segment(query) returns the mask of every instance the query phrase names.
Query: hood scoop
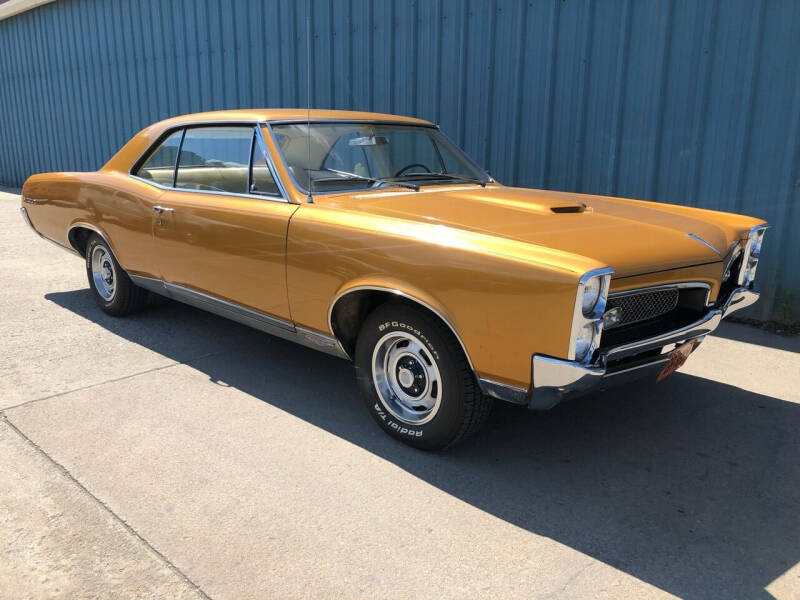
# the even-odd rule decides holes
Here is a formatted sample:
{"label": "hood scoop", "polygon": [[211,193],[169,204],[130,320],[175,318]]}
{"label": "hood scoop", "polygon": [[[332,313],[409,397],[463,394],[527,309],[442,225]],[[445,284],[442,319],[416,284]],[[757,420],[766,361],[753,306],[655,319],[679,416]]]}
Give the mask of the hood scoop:
{"label": "hood scoop", "polygon": [[586,211],[587,207],[585,204],[579,203],[581,204],[574,204],[559,206],[553,206],[550,210],[554,213],[560,214],[563,213],[581,213]]}

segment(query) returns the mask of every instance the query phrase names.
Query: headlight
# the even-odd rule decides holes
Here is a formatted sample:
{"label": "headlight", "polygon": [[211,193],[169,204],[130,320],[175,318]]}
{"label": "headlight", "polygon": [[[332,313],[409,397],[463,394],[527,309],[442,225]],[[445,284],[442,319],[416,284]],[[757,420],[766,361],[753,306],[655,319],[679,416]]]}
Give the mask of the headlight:
{"label": "headlight", "polygon": [[582,361],[587,355],[591,348],[595,333],[595,326],[593,322],[586,322],[581,328],[576,339],[575,346],[575,360]]}
{"label": "headlight", "polygon": [[753,283],[760,255],[763,238],[767,226],[758,226],[751,229],[743,254],[738,283],[742,286],[749,286]]}
{"label": "headlight", "polygon": [[569,356],[570,360],[588,361],[599,344],[600,337],[603,327],[603,318],[610,281],[613,270],[608,268],[589,271],[579,281],[575,305],[570,339]]}
{"label": "headlight", "polygon": [[582,307],[582,311],[585,316],[589,316],[595,307],[600,296],[602,285],[602,277],[593,277],[586,282],[583,292]]}

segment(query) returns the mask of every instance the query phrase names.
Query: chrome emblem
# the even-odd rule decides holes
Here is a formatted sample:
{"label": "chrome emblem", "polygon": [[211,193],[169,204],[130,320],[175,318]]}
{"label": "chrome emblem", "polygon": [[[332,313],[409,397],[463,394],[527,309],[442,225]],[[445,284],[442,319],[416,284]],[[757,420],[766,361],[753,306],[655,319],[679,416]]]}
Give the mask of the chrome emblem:
{"label": "chrome emblem", "polygon": [[701,237],[696,234],[692,233],[687,233],[686,236],[703,244],[711,249],[716,253],[721,256],[721,253],[710,243]]}

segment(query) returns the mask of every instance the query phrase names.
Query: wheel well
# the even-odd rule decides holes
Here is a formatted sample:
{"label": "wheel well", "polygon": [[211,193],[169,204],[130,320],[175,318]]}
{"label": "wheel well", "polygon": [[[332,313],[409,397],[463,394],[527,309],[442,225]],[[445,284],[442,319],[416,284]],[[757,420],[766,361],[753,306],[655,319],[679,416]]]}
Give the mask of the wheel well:
{"label": "wheel well", "polygon": [[432,316],[446,325],[454,335],[464,351],[468,361],[472,365],[469,357],[458,335],[451,324],[446,321],[442,316],[426,304],[392,291],[376,289],[360,289],[347,293],[336,301],[331,311],[330,324],[333,333],[349,356],[354,357],[356,343],[361,326],[368,314],[380,305],[390,301],[399,301],[426,311]]}
{"label": "wheel well", "polygon": [[380,290],[356,290],[345,295],[337,300],[331,311],[330,320],[332,331],[350,357],[355,355],[356,342],[361,326],[368,314],[378,306],[394,299],[402,298],[391,292]]}
{"label": "wheel well", "polygon": [[71,246],[82,256],[84,256],[86,251],[86,245],[91,234],[96,233],[96,232],[89,228],[77,226],[71,229],[68,234],[68,240]]}

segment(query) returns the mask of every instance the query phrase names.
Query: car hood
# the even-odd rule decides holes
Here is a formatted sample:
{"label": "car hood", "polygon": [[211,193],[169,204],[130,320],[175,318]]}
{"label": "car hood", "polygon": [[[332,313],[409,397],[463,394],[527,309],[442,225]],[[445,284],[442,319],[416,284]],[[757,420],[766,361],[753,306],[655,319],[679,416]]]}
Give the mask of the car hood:
{"label": "car hood", "polygon": [[645,274],[651,272],[721,261],[731,243],[739,237],[739,232],[719,213],[669,205],[607,197],[490,185],[485,188],[459,185],[443,187],[428,186],[419,191],[374,191],[344,195],[318,196],[315,200],[330,206],[391,217],[459,228],[512,239],[593,258],[613,268],[617,277]]}

